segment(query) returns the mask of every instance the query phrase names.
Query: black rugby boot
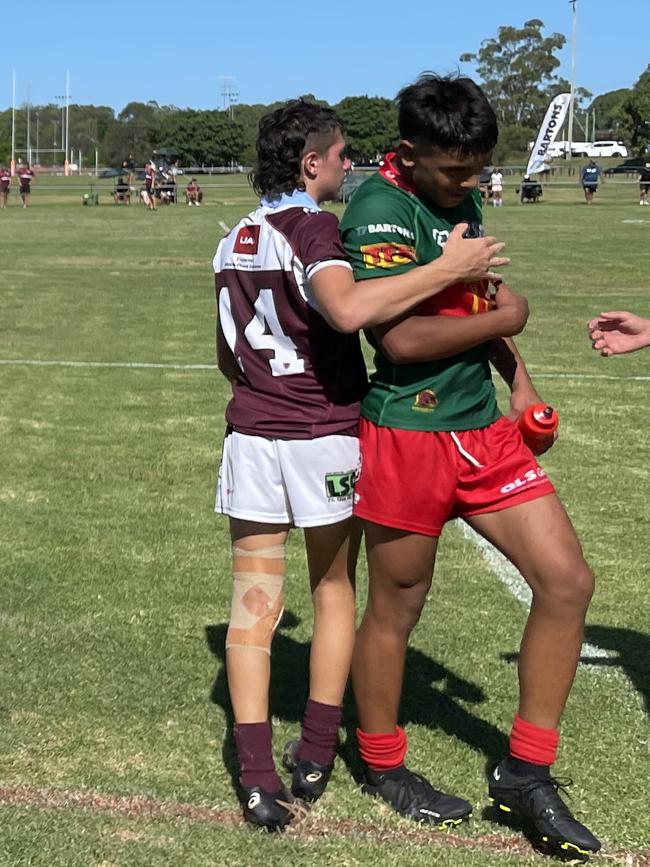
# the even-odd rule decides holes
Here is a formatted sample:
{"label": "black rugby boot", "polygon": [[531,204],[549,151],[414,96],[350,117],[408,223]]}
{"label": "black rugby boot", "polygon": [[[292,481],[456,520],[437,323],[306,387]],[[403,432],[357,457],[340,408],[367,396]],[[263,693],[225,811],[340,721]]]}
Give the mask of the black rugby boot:
{"label": "black rugby boot", "polygon": [[435,789],[424,776],[411,771],[403,765],[393,770],[382,772],[366,769],[365,782],[361,789],[366,793],[380,798],[399,813],[420,823],[424,823],[439,827],[452,827],[458,825],[465,819],[471,816],[472,806],[465,800]]}
{"label": "black rugby boot", "polygon": [[298,798],[307,803],[313,803],[323,794],[329,781],[333,768],[333,762],[327,765],[322,765],[310,760],[300,760],[296,754],[299,742],[295,739],[286,744],[282,758],[283,767],[292,773],[291,791],[294,797]]}
{"label": "black rugby boot", "polygon": [[281,831],[291,820],[295,814],[291,796],[283,786],[279,791],[272,794],[259,786],[244,787],[240,785],[239,790],[245,821],[251,824],[262,827],[271,832]]}
{"label": "black rugby boot", "polygon": [[543,841],[557,846],[565,852],[575,852],[585,856],[600,850],[602,844],[586,827],[576,820],[560,796],[558,789],[564,789],[565,785],[543,771],[539,773],[513,773],[507,759],[501,762],[488,777],[490,797],[498,808],[505,812],[513,812],[528,819],[534,826],[541,836]]}

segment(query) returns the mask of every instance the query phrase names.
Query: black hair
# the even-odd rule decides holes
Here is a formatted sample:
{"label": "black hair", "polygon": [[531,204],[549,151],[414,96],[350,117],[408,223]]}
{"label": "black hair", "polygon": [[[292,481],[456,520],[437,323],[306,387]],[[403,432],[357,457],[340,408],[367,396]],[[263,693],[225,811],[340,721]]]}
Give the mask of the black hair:
{"label": "black hair", "polygon": [[261,118],[256,143],[257,160],[249,178],[256,193],[261,196],[272,196],[305,188],[301,178],[301,160],[307,145],[318,153],[324,153],[332,143],[336,131],[342,129],[342,121],[334,110],[299,98],[292,100]]}
{"label": "black hair", "polygon": [[423,141],[444,152],[455,153],[462,157],[489,153],[497,143],[498,131],[495,113],[481,88],[471,79],[458,76],[441,76],[428,72],[420,75],[414,83],[403,88],[397,95],[398,111],[398,124],[401,138],[412,142]]}

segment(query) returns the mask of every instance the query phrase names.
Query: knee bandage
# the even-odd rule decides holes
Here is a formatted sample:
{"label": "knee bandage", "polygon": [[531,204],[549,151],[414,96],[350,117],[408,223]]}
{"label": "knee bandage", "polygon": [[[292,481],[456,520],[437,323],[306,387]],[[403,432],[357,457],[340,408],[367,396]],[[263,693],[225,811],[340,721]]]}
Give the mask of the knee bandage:
{"label": "knee bandage", "polygon": [[284,544],[253,550],[247,550],[234,545],[232,550],[234,583],[229,626],[226,638],[226,648],[242,647],[260,650],[269,654],[273,635],[280,621],[283,611],[283,588],[285,568],[285,555]]}

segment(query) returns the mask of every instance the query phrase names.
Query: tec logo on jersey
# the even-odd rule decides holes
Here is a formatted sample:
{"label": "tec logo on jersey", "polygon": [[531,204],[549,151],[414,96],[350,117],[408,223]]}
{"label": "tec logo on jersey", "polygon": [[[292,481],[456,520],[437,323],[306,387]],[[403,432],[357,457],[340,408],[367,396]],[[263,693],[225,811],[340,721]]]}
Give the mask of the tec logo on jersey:
{"label": "tec logo on jersey", "polygon": [[416,252],[415,247],[403,244],[386,242],[377,244],[363,245],[359,248],[366,268],[382,268],[386,269],[395,267],[416,261]]}
{"label": "tec logo on jersey", "polygon": [[242,226],[238,233],[234,245],[233,252],[242,254],[255,255],[258,250],[260,226],[255,224]]}

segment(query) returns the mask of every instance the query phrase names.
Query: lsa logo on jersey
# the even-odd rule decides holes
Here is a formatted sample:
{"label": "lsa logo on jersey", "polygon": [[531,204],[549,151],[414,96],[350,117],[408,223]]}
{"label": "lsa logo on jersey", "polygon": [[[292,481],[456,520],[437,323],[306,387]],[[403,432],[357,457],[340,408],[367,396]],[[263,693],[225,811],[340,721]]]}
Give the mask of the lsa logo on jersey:
{"label": "lsa logo on jersey", "polygon": [[233,249],[235,253],[239,253],[253,255],[257,253],[258,249],[260,225],[248,225],[241,228],[237,236]]}
{"label": "lsa logo on jersey", "polygon": [[416,252],[415,247],[396,243],[382,243],[384,244],[363,245],[360,248],[366,268],[390,268],[416,261]]}

